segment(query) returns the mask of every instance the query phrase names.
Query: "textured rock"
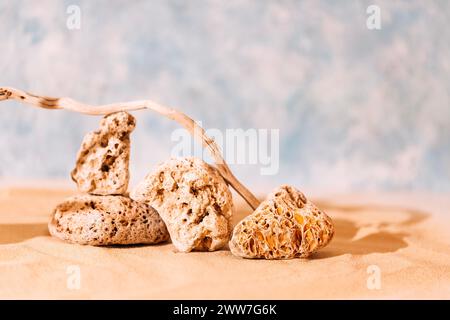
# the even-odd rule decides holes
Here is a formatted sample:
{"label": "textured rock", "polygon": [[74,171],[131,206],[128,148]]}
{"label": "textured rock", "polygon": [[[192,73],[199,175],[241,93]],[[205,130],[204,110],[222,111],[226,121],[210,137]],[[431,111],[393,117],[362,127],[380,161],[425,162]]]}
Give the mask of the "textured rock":
{"label": "textured rock", "polygon": [[321,211],[313,204],[297,189],[285,185],[277,189],[250,215],[245,218],[234,228],[232,238],[229,245],[231,251],[234,255],[247,258],[284,259],[300,257],[307,257],[330,242],[334,233],[334,228],[330,217]]}
{"label": "textured rock", "polygon": [[125,112],[119,112],[105,116],[101,121],[99,130],[86,135],[77,156],[76,167],[71,173],[72,179],[78,184],[79,191],[97,195],[124,195],[127,191],[129,179],[130,133],[134,130],[135,124],[135,120],[133,116]]}
{"label": "textured rock", "polygon": [[207,250],[211,251],[219,249],[226,245],[229,239],[231,231],[230,221],[233,209],[232,196],[226,183],[217,170],[200,159],[194,158],[181,158],[170,160],[160,165],[141,182],[131,193],[131,197],[136,200],[145,202],[154,207],[160,214],[167,226],[173,243],[177,249],[183,252],[188,252],[194,250]]}
{"label": "textured rock", "polygon": [[51,235],[66,241],[74,243],[100,246],[104,245],[149,244],[163,242],[170,238],[164,223],[156,211],[151,207],[144,203],[138,203],[127,197],[121,196],[104,196],[82,195],[70,198],[57,206],[53,213],[49,226],[49,230]]}

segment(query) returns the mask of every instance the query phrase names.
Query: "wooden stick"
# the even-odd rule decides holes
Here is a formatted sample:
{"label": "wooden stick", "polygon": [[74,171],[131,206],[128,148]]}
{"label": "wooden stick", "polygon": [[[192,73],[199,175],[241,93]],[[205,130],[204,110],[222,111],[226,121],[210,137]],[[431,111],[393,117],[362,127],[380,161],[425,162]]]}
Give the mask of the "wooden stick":
{"label": "wooden stick", "polygon": [[260,203],[258,199],[242,184],[238,180],[232,173],[214,140],[210,138],[206,135],[205,130],[189,117],[183,113],[171,108],[156,103],[149,100],[145,100],[110,104],[97,106],[87,105],[66,97],[58,98],[35,95],[18,89],[7,87],[0,87],[0,101],[5,100],[15,100],[38,107],[48,109],[63,109],[90,115],[104,115],[121,111],[131,111],[149,109],[154,111],[170,119],[175,121],[185,128],[188,132],[196,138],[202,141],[203,146],[207,148],[215,161],[218,171],[222,176],[244,199],[254,210]]}

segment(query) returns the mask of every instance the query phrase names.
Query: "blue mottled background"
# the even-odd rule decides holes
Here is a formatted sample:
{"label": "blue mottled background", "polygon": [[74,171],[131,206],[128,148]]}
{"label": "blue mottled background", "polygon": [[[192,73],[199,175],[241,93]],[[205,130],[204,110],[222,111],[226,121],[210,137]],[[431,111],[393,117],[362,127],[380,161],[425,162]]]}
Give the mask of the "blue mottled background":
{"label": "blue mottled background", "polygon": [[[26,1],[0,0],[0,85],[12,86],[47,95],[68,96],[93,104],[149,98],[181,109],[203,123],[206,128],[280,128],[280,172],[274,176],[260,176],[258,166],[233,166],[237,176],[257,190],[271,188],[281,183],[290,183],[300,187],[334,190],[417,190],[450,191],[450,1],[145,1]],[[99,119],[61,111],[38,110],[13,102],[2,102],[0,106],[0,178],[34,179],[68,177],[83,135],[96,127]],[[142,178],[152,165],[167,158],[173,145],[169,137],[177,125],[148,112],[134,113],[138,118],[138,127],[133,135],[132,174],[134,181]],[[368,30],[366,26],[366,9],[371,3],[381,7],[382,30]],[[68,30],[66,8],[73,3],[81,7],[81,30]]]}

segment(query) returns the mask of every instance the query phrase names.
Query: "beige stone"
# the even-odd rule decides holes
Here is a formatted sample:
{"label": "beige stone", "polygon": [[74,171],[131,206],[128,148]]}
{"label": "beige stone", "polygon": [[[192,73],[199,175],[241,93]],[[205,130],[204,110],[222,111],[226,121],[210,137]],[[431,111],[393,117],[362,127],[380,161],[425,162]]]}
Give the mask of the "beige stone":
{"label": "beige stone", "polygon": [[73,243],[99,246],[108,245],[149,244],[160,243],[169,239],[169,235],[164,223],[154,208],[151,207],[144,203],[136,202],[127,197],[121,196],[105,196],[81,195],[67,199],[55,208],[48,226],[51,235],[60,239]]}
{"label": "beige stone", "polygon": [[77,156],[76,166],[71,175],[73,180],[77,183],[78,189],[82,192],[98,195],[125,195],[128,189],[129,177],[130,133],[135,129],[135,120],[133,116],[125,112],[119,112],[105,116],[100,123],[100,129],[85,136]]}
{"label": "beige stone", "polygon": [[233,210],[232,195],[226,183],[215,168],[198,158],[176,158],[163,163],[153,170],[131,193],[131,197],[138,201],[143,201],[154,207],[160,214],[167,226],[173,243],[178,250],[184,252],[195,250],[211,251],[219,249],[226,245],[229,239],[231,231],[230,222]]}
{"label": "beige stone", "polygon": [[331,218],[313,204],[298,190],[290,186],[284,185],[277,189],[250,215],[245,218],[234,228],[232,238],[229,244],[231,252],[235,255],[246,258],[285,259],[308,256],[327,245],[333,237],[334,229]]}

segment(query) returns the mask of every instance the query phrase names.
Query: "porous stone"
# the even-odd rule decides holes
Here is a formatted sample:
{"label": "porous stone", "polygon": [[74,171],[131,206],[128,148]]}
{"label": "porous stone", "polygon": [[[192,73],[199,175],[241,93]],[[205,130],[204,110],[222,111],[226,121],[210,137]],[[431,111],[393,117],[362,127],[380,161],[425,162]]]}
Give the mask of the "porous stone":
{"label": "porous stone", "polygon": [[80,149],[77,156],[76,165],[71,174],[72,179],[77,183],[78,189],[82,192],[98,195],[125,195],[128,189],[129,177],[130,133],[135,129],[135,118],[131,115],[125,112],[118,112],[105,116],[101,121],[99,130],[87,134],[84,138]]}
{"label": "porous stone", "polygon": [[60,239],[73,243],[98,246],[107,245],[153,244],[169,240],[169,235],[165,225],[155,209],[144,203],[137,202],[127,197],[121,196],[109,196],[79,195],[68,199],[57,206],[54,211],[48,226],[51,235]]}
{"label": "porous stone", "polygon": [[247,258],[284,259],[309,256],[314,252],[326,246],[331,240],[334,233],[334,229],[331,218],[319,209],[305,197],[303,193],[291,186],[283,185],[277,189],[264,200],[253,213],[245,218],[235,226],[229,246],[232,253],[237,256]]}
{"label": "porous stone", "polygon": [[137,201],[142,201],[154,207],[159,213],[166,224],[170,234],[172,242],[179,251],[186,252],[195,250],[204,251],[213,251],[221,248],[228,243],[231,231],[230,221],[233,210],[232,196],[227,184],[215,168],[200,159],[191,157],[189,158],[175,158],[163,163],[157,167],[131,192],[130,196]]}

